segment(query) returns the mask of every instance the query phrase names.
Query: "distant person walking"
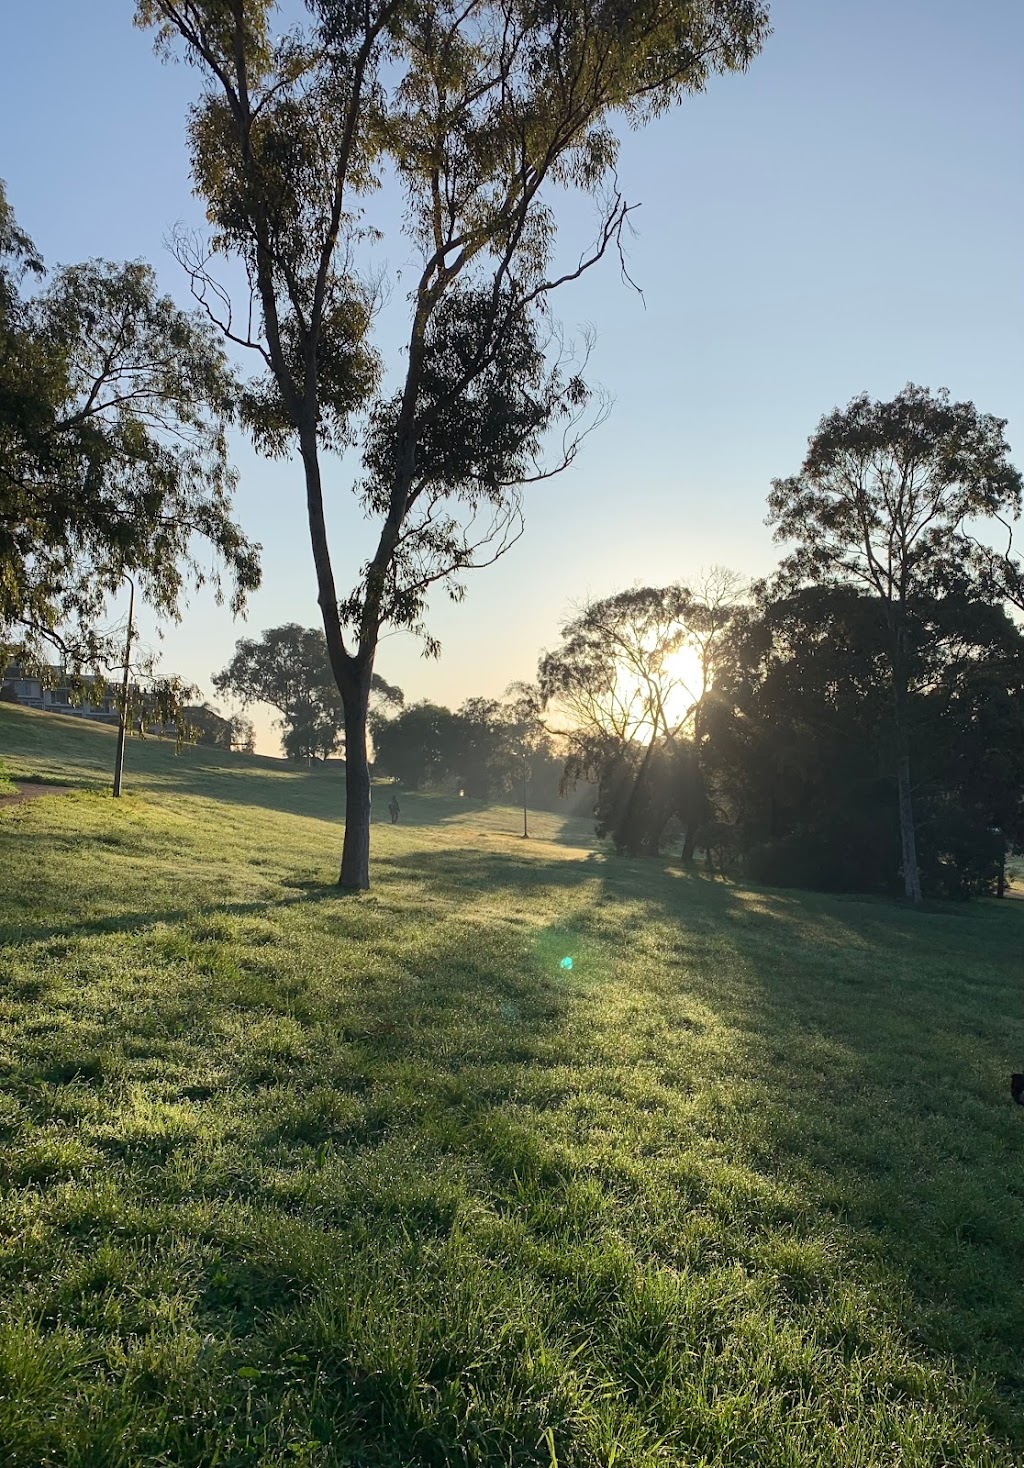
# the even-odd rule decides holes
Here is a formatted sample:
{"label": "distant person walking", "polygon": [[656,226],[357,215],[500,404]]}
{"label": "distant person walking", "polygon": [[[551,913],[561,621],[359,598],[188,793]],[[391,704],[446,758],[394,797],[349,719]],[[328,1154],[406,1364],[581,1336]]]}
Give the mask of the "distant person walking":
{"label": "distant person walking", "polygon": [[400,806],[397,798],[397,794],[393,793],[389,802],[388,809],[391,814],[391,824],[397,824],[400,816]]}

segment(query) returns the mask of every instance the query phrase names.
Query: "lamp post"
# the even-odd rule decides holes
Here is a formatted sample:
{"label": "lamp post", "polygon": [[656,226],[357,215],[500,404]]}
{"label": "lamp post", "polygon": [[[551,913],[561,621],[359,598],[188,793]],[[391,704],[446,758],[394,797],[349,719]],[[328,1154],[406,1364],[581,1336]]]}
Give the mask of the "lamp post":
{"label": "lamp post", "polygon": [[126,735],[126,726],[131,648],[133,633],[134,593],[134,583],[131,576],[125,575],[130,587],[130,598],[125,650],[120,714],[114,771],[113,794],[114,798],[120,798]]}

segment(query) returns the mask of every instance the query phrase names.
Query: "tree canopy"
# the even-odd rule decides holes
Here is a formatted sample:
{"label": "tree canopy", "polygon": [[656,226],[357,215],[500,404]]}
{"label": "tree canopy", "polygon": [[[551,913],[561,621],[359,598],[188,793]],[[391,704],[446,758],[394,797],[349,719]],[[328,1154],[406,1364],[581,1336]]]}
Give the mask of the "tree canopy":
{"label": "tree canopy", "polygon": [[[555,293],[620,248],[629,208],[617,185],[615,123],[638,126],[704,86],[711,74],[745,69],[767,35],[767,14],[758,0],[638,0],[626,6],[601,0],[432,0],[310,0],[310,21],[274,34],[270,0],[139,0],[137,15],[165,51],[179,45],[200,70],[205,88],[189,122],[193,175],[211,222],[210,242],[179,241],[196,293],[230,339],[254,349],[262,368],[245,401],[256,441],[268,452],[298,451],[329,658],[344,704],[347,748],[346,825],[340,884],[357,890],[369,884],[369,782],[365,717],[375,652],[385,623],[421,629],[429,588],[439,584],[461,596],[461,573],[502,553],[519,533],[519,488],[572,462],[590,395],[582,374],[587,352],[564,344],[551,312]],[[373,252],[372,198],[385,176],[400,183],[414,264],[407,294],[406,345],[398,384],[387,382],[370,333],[385,281]],[[377,527],[375,548],[347,588],[339,584],[326,529],[323,452],[346,445],[360,436],[364,470],[354,483]],[[567,259],[556,250],[558,199],[569,188],[592,196],[597,213],[593,240]],[[240,259],[248,277],[249,299],[234,303],[211,267],[217,253]],[[562,440],[546,457],[553,429]]]}
{"label": "tree canopy", "polygon": [[773,481],[768,512],[777,538],[794,546],[779,568],[782,584],[852,585],[863,589],[877,600],[888,634],[886,657],[892,705],[893,765],[896,778],[906,896],[921,901],[912,796],[910,749],[912,733],[909,691],[916,606],[945,587],[962,586],[970,575],[972,552],[967,530],[972,521],[1021,512],[1022,476],[1010,461],[1004,421],[981,413],[969,402],[951,402],[947,391],[935,393],[911,384],[889,402],[874,402],[865,394],[823,418],[812,437],[799,475]]}
{"label": "tree canopy", "polygon": [[185,313],[157,291],[154,273],[145,264],[93,261],[45,273],[40,255],[20,228],[0,186],[0,639],[23,656],[56,646],[64,663],[93,663],[111,652],[101,633],[107,600],[129,572],[158,614],[178,616],[186,590],[211,579],[220,595],[221,576],[197,550],[203,541],[226,571],[232,606],[237,612],[260,580],[258,552],[230,516],[235,477],[227,455],[226,430],[237,407],[237,389],[217,334],[200,313]]}

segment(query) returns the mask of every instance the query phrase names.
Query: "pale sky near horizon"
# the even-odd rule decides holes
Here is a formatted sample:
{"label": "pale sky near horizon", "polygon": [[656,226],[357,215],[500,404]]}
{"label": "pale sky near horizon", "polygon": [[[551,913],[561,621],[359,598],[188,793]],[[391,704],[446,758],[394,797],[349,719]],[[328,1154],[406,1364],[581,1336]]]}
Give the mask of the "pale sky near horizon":
{"label": "pale sky near horizon", "polygon": [[[565,327],[592,326],[597,343],[589,375],[614,397],[614,410],[566,475],[528,491],[525,536],[497,566],[471,575],[462,605],[436,596],[428,621],[444,646],[440,661],[424,660],[410,636],[392,636],[380,646],[377,669],[407,693],[454,706],[471,695],[499,696],[512,679],[534,677],[539,650],[552,646],[573,603],[635,585],[687,581],[714,563],[750,576],[768,573],[779,555],[763,518],[770,479],[795,471],[820,415],[861,391],[889,398],[911,379],[1006,418],[1017,465],[1024,465],[1024,84],[1024,6],[1017,0],[846,0],[773,0],[771,38],[747,74],[720,79],[655,126],[625,137],[619,172],[624,195],[639,204],[628,265],[645,299],[624,285],[610,260],[563,294],[557,308]],[[166,289],[187,304],[187,286],[163,242],[176,221],[203,222],[189,185],[183,121],[199,77],[188,66],[162,66],[131,22],[132,0],[37,0],[0,10],[0,173],[17,216],[51,265],[95,256],[149,259]],[[236,639],[285,621],[319,623],[300,476],[293,464],[263,462],[239,439],[237,517],[263,548],[264,583],[242,624],[201,594],[161,643],[161,666],[190,678],[211,698],[210,674],[228,661]],[[348,492],[358,467],[345,461],[330,468],[331,525],[338,584],[348,589],[368,544],[368,531]],[[588,244],[589,213],[576,205],[565,211],[565,246]],[[269,712],[254,710],[262,752],[278,752]],[[389,236],[385,252],[394,265],[410,259],[410,246]],[[392,201],[380,201],[386,234],[400,216]]]}

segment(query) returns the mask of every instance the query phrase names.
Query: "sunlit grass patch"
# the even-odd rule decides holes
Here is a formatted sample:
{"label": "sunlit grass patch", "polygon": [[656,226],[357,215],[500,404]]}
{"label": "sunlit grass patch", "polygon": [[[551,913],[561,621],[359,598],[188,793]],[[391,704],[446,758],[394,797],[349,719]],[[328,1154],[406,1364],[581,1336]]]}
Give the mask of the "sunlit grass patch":
{"label": "sunlit grass patch", "polygon": [[526,843],[507,816],[423,801],[408,825],[375,827],[375,890],[343,899],[332,885],[337,840],[326,820],[279,807],[298,787],[275,785],[264,807],[255,770],[245,801],[189,791],[187,773],[116,803],[96,790],[0,812],[0,1462],[21,1468],[50,1463],[415,1468],[421,1465],[839,1468],[1012,1468],[1024,1452],[1023,1308],[1013,1284],[1024,1240],[1017,1173],[1021,1120],[1006,1079],[1020,1064],[1021,908],[1005,902],[914,915],[896,906],[740,888],[645,862],[618,862],[555,827]]}

